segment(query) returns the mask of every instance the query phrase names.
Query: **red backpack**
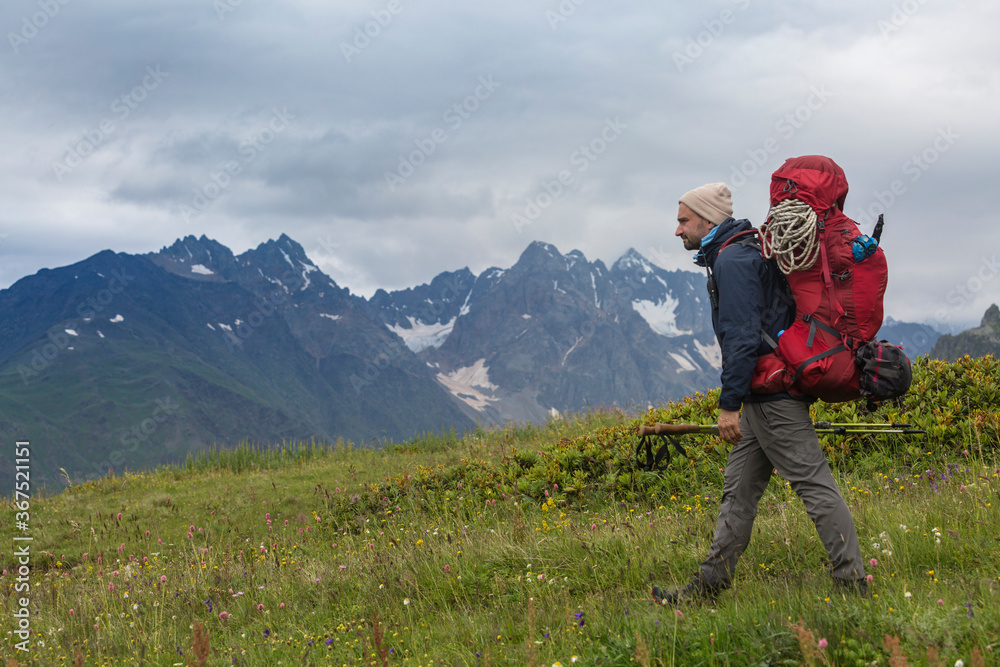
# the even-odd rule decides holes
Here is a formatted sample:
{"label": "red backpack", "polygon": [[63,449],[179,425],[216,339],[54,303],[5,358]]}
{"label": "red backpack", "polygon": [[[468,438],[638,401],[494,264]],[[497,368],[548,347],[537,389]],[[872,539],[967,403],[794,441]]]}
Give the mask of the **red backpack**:
{"label": "red backpack", "polygon": [[830,402],[848,401],[863,397],[878,400],[900,396],[909,389],[911,364],[900,348],[874,339],[883,322],[883,301],[888,275],[886,259],[878,243],[881,232],[881,217],[872,238],[862,234],[857,224],[842,212],[849,185],[842,169],[832,159],[818,155],[790,158],[772,175],[769,218],[760,228],[761,252],[765,258],[774,258],[785,275],[796,306],[796,320],[771,343],[775,353],[759,357],[750,389],[760,393],[786,392],[811,396]]}

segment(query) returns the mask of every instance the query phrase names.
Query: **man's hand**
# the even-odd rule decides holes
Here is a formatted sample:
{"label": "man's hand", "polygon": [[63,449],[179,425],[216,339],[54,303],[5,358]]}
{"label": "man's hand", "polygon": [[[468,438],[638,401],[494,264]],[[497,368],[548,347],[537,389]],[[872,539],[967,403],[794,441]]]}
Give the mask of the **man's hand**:
{"label": "man's hand", "polygon": [[720,437],[727,442],[734,446],[738,444],[742,437],[742,434],[739,427],[740,416],[740,412],[721,409],[718,424]]}

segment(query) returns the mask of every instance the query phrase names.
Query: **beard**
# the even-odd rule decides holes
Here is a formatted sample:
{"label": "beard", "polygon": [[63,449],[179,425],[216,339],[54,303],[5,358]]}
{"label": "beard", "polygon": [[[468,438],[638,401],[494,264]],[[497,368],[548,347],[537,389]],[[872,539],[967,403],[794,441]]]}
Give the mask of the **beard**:
{"label": "beard", "polygon": [[689,237],[681,235],[681,238],[683,242],[685,249],[690,251],[697,250],[701,249],[701,239],[690,239]]}

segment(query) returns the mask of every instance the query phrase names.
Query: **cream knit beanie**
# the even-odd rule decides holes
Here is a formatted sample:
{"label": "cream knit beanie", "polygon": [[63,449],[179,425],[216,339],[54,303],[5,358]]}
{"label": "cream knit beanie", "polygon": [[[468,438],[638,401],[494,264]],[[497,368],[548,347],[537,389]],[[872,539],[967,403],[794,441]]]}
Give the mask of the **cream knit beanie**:
{"label": "cream knit beanie", "polygon": [[733,211],[730,188],[724,183],[712,183],[698,187],[684,194],[679,201],[687,206],[693,211],[715,225],[719,225],[733,215]]}

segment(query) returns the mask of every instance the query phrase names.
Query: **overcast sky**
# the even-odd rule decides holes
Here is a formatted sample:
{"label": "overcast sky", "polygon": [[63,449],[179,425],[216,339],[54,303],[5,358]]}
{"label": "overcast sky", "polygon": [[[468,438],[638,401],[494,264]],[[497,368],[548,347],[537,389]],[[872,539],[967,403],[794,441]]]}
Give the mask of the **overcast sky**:
{"label": "overcast sky", "polygon": [[891,264],[886,314],[906,321],[974,324],[1000,295],[1000,234],[996,198],[1000,141],[1000,4],[986,0],[936,0],[813,2],[738,0],[715,2],[553,0],[476,3],[442,0],[277,1],[253,0],[4,0],[0,12],[6,42],[0,50],[0,288],[38,270],[70,264],[107,248],[132,253],[153,252],[185,235],[208,235],[239,253],[286,232],[339,284],[360,295],[417,285],[446,270],[511,266],[531,240],[542,240],[611,264],[631,246],[665,268],[694,268],[674,233],[678,196],[704,182],[727,181],[733,187],[736,215],[760,224],[767,213],[769,176],[788,156],[829,154],[845,169],[851,186],[845,211],[869,233],[879,210],[887,213],[883,244]]}

